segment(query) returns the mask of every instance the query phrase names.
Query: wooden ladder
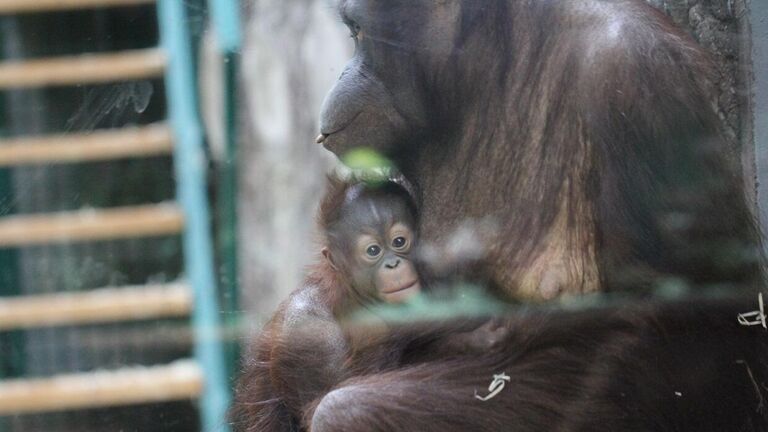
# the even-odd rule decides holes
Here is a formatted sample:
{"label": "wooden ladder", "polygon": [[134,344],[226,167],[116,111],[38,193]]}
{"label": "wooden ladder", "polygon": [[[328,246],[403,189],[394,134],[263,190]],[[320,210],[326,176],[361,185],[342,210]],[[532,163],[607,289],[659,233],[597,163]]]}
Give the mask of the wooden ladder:
{"label": "wooden ladder", "polygon": [[[56,326],[89,324],[190,316],[195,338],[195,358],[152,367],[131,367],[110,371],[97,371],[37,379],[13,379],[0,381],[0,415],[57,411],[200,398],[201,425],[205,431],[225,431],[229,392],[219,332],[218,302],[214,277],[206,187],[202,131],[198,120],[190,42],[182,0],[156,0],[162,47],[105,54],[87,54],[0,63],[0,90],[50,86],[77,85],[165,77],[169,117],[168,122],[143,126],[76,134],[0,139],[0,167],[40,164],[72,163],[173,154],[177,181],[177,202],[109,209],[84,210],[40,215],[17,215],[0,218],[0,247],[4,248],[63,242],[78,242],[182,234],[186,282],[156,285],[111,287],[76,293],[0,298],[0,331]],[[0,15],[145,4],[155,0],[0,0]]]}

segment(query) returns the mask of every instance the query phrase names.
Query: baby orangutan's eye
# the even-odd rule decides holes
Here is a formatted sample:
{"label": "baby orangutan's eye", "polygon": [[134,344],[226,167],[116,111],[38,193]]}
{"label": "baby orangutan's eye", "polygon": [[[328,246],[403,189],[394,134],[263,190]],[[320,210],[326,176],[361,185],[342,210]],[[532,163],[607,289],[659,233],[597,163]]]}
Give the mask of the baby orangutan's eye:
{"label": "baby orangutan's eye", "polygon": [[406,238],[402,236],[399,236],[394,239],[393,238],[392,244],[393,248],[397,249],[401,249],[405,248],[408,244],[408,242]]}
{"label": "baby orangutan's eye", "polygon": [[366,255],[371,258],[375,258],[379,256],[381,253],[381,247],[377,245],[370,245],[366,250]]}

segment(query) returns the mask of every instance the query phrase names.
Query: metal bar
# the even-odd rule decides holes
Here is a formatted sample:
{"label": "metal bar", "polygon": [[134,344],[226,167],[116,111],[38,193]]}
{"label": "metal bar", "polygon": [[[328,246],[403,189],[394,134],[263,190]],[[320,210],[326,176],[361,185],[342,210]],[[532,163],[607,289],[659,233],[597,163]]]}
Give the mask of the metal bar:
{"label": "metal bar", "polygon": [[[18,377],[23,375],[27,367],[26,354],[26,334],[21,331],[12,331],[0,334],[0,362],[0,380]],[[21,293],[19,258],[20,251],[16,249],[0,249],[0,295],[17,295]],[[18,23],[13,20],[1,20],[0,28],[0,59],[5,59],[13,55],[20,43],[18,31]],[[13,174],[10,169],[4,168],[0,170],[0,201],[3,205],[2,215],[14,214],[17,210],[17,204],[13,182]],[[0,133],[4,137],[13,124],[14,114],[14,99],[18,99],[19,95],[12,94],[7,97],[0,97]],[[0,418],[0,432],[12,432],[12,427],[8,418]]]}
{"label": "metal bar", "polygon": [[97,8],[140,5],[154,3],[154,0],[0,0],[0,14],[33,13],[58,11],[67,10]]}
{"label": "metal bar", "polygon": [[192,308],[192,295],[188,286],[180,283],[174,284],[130,286],[103,288],[82,292],[75,292],[28,296],[20,296],[0,298],[0,331],[36,327],[42,327],[142,320],[171,317],[179,317],[188,315]]}
{"label": "metal bar", "polygon": [[0,63],[0,90],[6,89],[85,84],[102,83],[150,78],[162,75],[165,65],[165,55],[161,50],[153,49],[144,49],[105,54],[84,54],[78,55],[26,60],[13,60]]}
{"label": "metal bar", "polygon": [[172,150],[171,130],[164,124],[148,125],[150,126],[124,128],[120,129],[37,137],[29,137],[9,139],[0,139],[0,167],[49,163],[65,163],[107,160],[132,157],[143,157],[170,154]]}
{"label": "metal bar", "polygon": [[238,10],[239,2],[232,0],[208,0],[213,26],[213,30],[216,36],[216,40],[220,48],[223,53],[235,53],[239,51],[241,44],[241,36],[240,15]]}
{"label": "metal bar", "polygon": [[[224,102],[223,123],[225,127],[225,158],[222,164],[218,207],[220,212],[220,225],[218,233],[219,250],[223,272],[223,297],[222,305],[227,313],[226,324],[228,328],[233,328],[239,324],[239,297],[237,247],[237,179],[238,175],[237,162],[237,72],[239,67],[240,51],[242,41],[240,19],[238,11],[239,3],[234,0],[208,0],[213,30],[218,48],[223,59],[224,77]],[[240,355],[238,343],[230,343],[227,348],[228,361],[231,366],[236,365]],[[233,377],[236,372],[233,367],[229,372]]]}
{"label": "metal bar", "polygon": [[47,412],[111,406],[120,406],[143,403],[179,400],[194,398],[200,394],[202,383],[202,371],[195,361],[187,360],[180,360],[168,365],[148,367],[134,367],[111,371],[103,371],[57,376],[39,379],[17,379],[0,382],[0,415],[14,415],[26,413]]}
{"label": "metal bar", "polygon": [[[223,292],[222,301],[223,310],[227,313],[225,323],[228,329],[232,329],[239,325],[239,300],[237,228],[238,224],[237,205],[238,184],[237,152],[237,73],[239,61],[239,53],[224,53],[224,96],[225,158],[221,166],[219,200],[218,205],[220,213],[219,242],[219,250],[221,259]],[[240,354],[238,342],[234,341],[228,344],[227,349],[228,362],[230,366],[229,375],[234,378]]]}
{"label": "metal bar", "polygon": [[175,133],[175,144],[174,151],[176,175],[178,183],[178,199],[183,208],[187,221],[184,232],[184,255],[187,277],[195,295],[193,318],[196,339],[195,354],[205,374],[205,383],[201,400],[201,420],[203,431],[208,432],[229,430],[226,420],[230,397],[221,339],[219,309],[213,267],[213,249],[208,202],[206,191],[206,165],[201,126],[197,109],[196,83],[194,77],[192,55],[185,8],[181,0],[159,0],[158,5],[162,43],[168,55],[168,66],[166,78],[166,87],[171,125]]}
{"label": "metal bar", "polygon": [[[18,331],[0,333],[0,356],[0,380],[17,377],[23,375],[26,366],[25,333]],[[20,295],[21,287],[19,273],[19,250],[9,248],[0,250],[0,296]],[[7,208],[2,211],[10,213],[15,211],[14,191],[12,185],[12,174],[10,169],[0,169],[0,202],[6,203]],[[0,432],[7,432],[13,429],[0,418]]]}

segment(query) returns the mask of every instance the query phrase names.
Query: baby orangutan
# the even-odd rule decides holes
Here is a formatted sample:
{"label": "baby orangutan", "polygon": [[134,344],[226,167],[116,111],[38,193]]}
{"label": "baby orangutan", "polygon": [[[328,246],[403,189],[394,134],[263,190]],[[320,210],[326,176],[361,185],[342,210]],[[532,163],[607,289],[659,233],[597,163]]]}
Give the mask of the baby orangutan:
{"label": "baby orangutan", "polygon": [[320,211],[322,227],[326,237],[326,245],[321,251],[340,283],[336,290],[342,295],[346,290],[345,310],[381,301],[389,303],[400,303],[421,290],[421,284],[411,256],[416,240],[415,226],[416,210],[407,192],[397,184],[389,182],[377,187],[369,187],[359,184],[344,188],[344,193],[329,194]]}
{"label": "baby orangutan", "polygon": [[420,292],[422,286],[412,258],[416,241],[416,208],[408,192],[397,183],[389,181],[375,185],[329,178],[328,191],[320,206],[318,221],[323,240],[320,259],[308,272],[302,285],[284,302],[259,336],[240,380],[235,417],[251,431],[295,430],[284,426],[291,425],[298,429],[304,408],[348,377],[355,364],[350,358],[352,340],[365,335],[351,336],[345,319],[355,311],[382,303],[399,303]]}
{"label": "baby orangutan", "polygon": [[[331,177],[328,192],[320,205],[318,221],[323,240],[319,260],[308,272],[302,285],[283,302],[274,316],[251,346],[238,387],[233,415],[235,430],[253,432],[306,430],[304,415],[310,415],[319,399],[348,378],[397,367],[403,363],[423,358],[438,358],[445,354],[486,353],[499,337],[494,325],[452,319],[449,323],[419,322],[417,317],[411,322],[396,324],[386,322],[371,311],[377,305],[403,302],[422,291],[422,285],[413,259],[417,243],[416,207],[406,189],[392,181],[375,184],[344,182]],[[369,312],[364,322],[350,317],[358,312]]]}

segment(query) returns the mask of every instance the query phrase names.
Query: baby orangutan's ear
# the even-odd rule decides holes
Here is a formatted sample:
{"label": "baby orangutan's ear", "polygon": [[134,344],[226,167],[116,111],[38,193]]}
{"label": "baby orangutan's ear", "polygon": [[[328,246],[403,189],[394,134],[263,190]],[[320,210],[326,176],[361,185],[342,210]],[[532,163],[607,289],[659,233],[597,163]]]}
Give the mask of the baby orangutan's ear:
{"label": "baby orangutan's ear", "polygon": [[330,249],[327,247],[323,247],[321,251],[323,257],[327,260],[329,264],[334,270],[338,270],[337,266],[333,260],[333,258]]}

